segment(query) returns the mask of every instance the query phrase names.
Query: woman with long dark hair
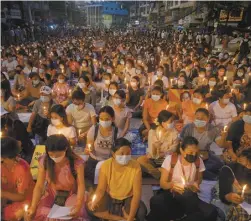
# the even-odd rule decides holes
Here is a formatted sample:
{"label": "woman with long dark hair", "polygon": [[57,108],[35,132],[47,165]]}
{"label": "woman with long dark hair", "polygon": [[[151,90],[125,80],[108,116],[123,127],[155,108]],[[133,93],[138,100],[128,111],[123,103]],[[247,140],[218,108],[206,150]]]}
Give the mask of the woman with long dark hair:
{"label": "woman with long dark hair", "polygon": [[[47,140],[45,144],[46,148],[46,154],[41,157],[39,161],[39,166],[38,177],[33,194],[32,202],[27,212],[26,217],[27,220],[40,221],[45,221],[53,205],[56,204],[60,206],[72,207],[71,211],[69,215],[74,220],[82,221],[86,220],[87,214],[86,216],[84,205],[85,196],[84,173],[84,161],[71,151],[70,144],[64,135],[51,135]],[[45,181],[47,184],[44,194],[43,193]]]}
{"label": "woman with long dark hair", "polygon": [[76,144],[77,138],[76,129],[68,123],[67,115],[65,110],[63,106],[61,105],[53,105],[50,112],[51,119],[51,123],[48,127],[47,131],[47,135],[48,137],[55,134],[63,134],[69,141],[72,147],[73,146]]}

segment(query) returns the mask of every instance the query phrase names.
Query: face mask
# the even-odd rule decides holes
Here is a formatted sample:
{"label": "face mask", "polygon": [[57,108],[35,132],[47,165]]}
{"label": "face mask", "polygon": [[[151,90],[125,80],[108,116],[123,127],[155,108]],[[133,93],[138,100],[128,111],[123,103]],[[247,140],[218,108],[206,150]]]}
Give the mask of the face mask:
{"label": "face mask", "polygon": [[64,79],[59,79],[58,82],[62,84],[63,82],[64,84]]}
{"label": "face mask", "polygon": [[104,82],[107,86],[108,85],[110,84],[110,80],[104,80]]}
{"label": "face mask", "polygon": [[61,123],[62,122],[58,119],[51,119],[51,123],[55,126],[59,126]]}
{"label": "face mask", "polygon": [[185,160],[190,163],[194,163],[197,159],[197,155],[193,155],[187,154],[186,153]]}
{"label": "face mask", "polygon": [[154,58],[150,58],[151,61],[154,61]]}
{"label": "face mask", "polygon": [[156,101],[160,100],[161,96],[159,95],[152,95],[151,98],[155,101]]}
{"label": "face mask", "polygon": [[43,73],[44,71],[44,69],[40,69],[39,72],[39,73]]}
{"label": "face mask", "polygon": [[136,87],[137,85],[137,83],[136,82],[132,82],[130,83],[132,87]]}
{"label": "face mask", "polygon": [[100,125],[104,128],[107,128],[111,126],[112,125],[112,121],[100,121],[102,120],[99,121]]}
{"label": "face mask", "polygon": [[178,83],[177,81],[178,86],[184,86],[186,84],[182,81],[178,80]]}
{"label": "face mask", "polygon": [[241,84],[237,84],[233,83],[233,88],[240,88],[241,86]]}
{"label": "face mask", "polygon": [[40,82],[40,80],[34,80],[32,81],[33,85],[38,85]]}
{"label": "face mask", "polygon": [[123,165],[127,165],[131,159],[131,155],[117,155],[115,156],[115,160],[116,160],[118,164]]}
{"label": "face mask", "polygon": [[201,128],[206,126],[207,122],[202,120],[199,120],[195,119],[194,123],[196,127]]}
{"label": "face mask", "polygon": [[79,111],[83,109],[84,105],[85,104],[79,104],[81,105],[77,105],[77,110]]}
{"label": "face mask", "polygon": [[86,64],[82,64],[82,67],[86,67],[88,65]]}
{"label": "face mask", "polygon": [[60,157],[54,158],[51,157],[51,158],[55,163],[59,163],[60,162],[64,159],[65,155],[65,152],[64,155]]}
{"label": "face mask", "polygon": [[231,99],[223,99],[223,103],[226,104],[228,104],[230,100]]}
{"label": "face mask", "polygon": [[50,100],[51,99],[47,96],[41,96],[40,99],[42,102],[49,102]]}
{"label": "face mask", "polygon": [[242,77],[243,75],[243,73],[241,72],[237,72],[237,76]]}
{"label": "face mask", "polygon": [[136,74],[140,74],[141,72],[141,70],[137,69],[136,72]]}
{"label": "face mask", "polygon": [[124,61],[120,61],[120,64],[123,65],[126,63]]}
{"label": "face mask", "polygon": [[118,106],[122,103],[120,99],[113,99],[113,103]]}
{"label": "face mask", "polygon": [[216,82],[214,81],[209,81],[209,86],[215,86],[216,84]]}
{"label": "face mask", "polygon": [[162,72],[158,71],[157,72],[157,76],[162,76],[164,74]]}
{"label": "face mask", "polygon": [[111,73],[113,71],[111,69],[107,69],[107,73]]}
{"label": "face mask", "polygon": [[166,125],[165,129],[168,130],[173,128],[174,127],[174,123],[173,122],[171,123]]}
{"label": "face mask", "polygon": [[202,99],[194,98],[193,99],[193,103],[197,104],[201,104],[202,101],[200,100]]}
{"label": "face mask", "polygon": [[251,116],[249,115],[243,115],[243,121],[248,124],[251,124]]}
{"label": "face mask", "polygon": [[81,88],[81,89],[85,87],[87,85],[84,83],[77,83],[77,86]]}
{"label": "face mask", "polygon": [[201,78],[204,78],[205,76],[205,74],[199,74],[200,79]]}
{"label": "face mask", "polygon": [[211,71],[213,69],[210,67],[206,67],[206,71]]}

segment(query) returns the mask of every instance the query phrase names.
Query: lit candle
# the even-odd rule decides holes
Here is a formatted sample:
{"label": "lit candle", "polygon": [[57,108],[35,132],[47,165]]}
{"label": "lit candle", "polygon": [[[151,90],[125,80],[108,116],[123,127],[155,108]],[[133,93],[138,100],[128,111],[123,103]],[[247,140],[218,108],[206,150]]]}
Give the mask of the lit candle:
{"label": "lit candle", "polygon": [[92,200],[92,207],[94,203],[96,198],[96,194],[94,194]]}
{"label": "lit candle", "polygon": [[242,193],[241,196],[243,199],[245,192],[245,188],[246,190],[247,185],[244,185],[242,189]]}
{"label": "lit candle", "polygon": [[244,80],[243,78],[242,83],[245,84],[245,79]]}
{"label": "lit candle", "polygon": [[210,89],[210,93],[211,93],[213,89],[211,87]]}
{"label": "lit candle", "polygon": [[171,85],[173,85],[173,81],[174,79],[169,80],[171,81]]}
{"label": "lit candle", "polygon": [[58,135],[62,134],[61,133],[60,129],[58,132]]}
{"label": "lit candle", "polygon": [[0,138],[2,138],[2,132],[0,132]]}
{"label": "lit candle", "polygon": [[227,128],[229,127],[225,126],[224,127],[224,132],[227,132]]}
{"label": "lit candle", "polygon": [[169,107],[169,103],[166,107],[166,109],[167,111]]}
{"label": "lit candle", "polygon": [[88,151],[91,152],[91,144],[88,144]]}
{"label": "lit candle", "polygon": [[160,140],[162,135],[162,131],[159,131],[158,134],[159,141]]}
{"label": "lit candle", "polygon": [[206,109],[208,109],[208,104],[206,104]]}
{"label": "lit candle", "polygon": [[245,102],[243,105],[243,109],[246,110],[247,106],[247,104]]}
{"label": "lit candle", "polygon": [[28,210],[28,206],[29,205],[25,204],[24,209],[25,212],[29,211]]}
{"label": "lit candle", "polygon": [[182,177],[181,178],[183,187],[185,187],[186,183],[185,179]]}
{"label": "lit candle", "polygon": [[78,131],[79,137],[81,134],[81,129],[79,129]]}
{"label": "lit candle", "polygon": [[227,81],[227,76],[224,76],[224,81]]}
{"label": "lit candle", "polygon": [[20,94],[17,94],[18,100],[20,100]]}

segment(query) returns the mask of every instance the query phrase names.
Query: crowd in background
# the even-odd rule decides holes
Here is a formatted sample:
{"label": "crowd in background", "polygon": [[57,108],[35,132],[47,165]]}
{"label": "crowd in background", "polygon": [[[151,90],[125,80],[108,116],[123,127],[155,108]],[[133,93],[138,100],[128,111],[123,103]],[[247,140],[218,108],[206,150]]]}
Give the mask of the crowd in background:
{"label": "crowd in background", "polygon": [[[22,40],[24,35],[12,30],[10,37],[11,47],[2,47],[1,92],[1,171],[2,187],[1,192],[3,220],[46,220],[54,203],[63,206],[71,206],[70,216],[75,220],[135,220],[164,221],[168,220],[199,221],[227,220],[249,221],[251,216],[246,207],[251,204],[251,72],[249,37],[246,33],[240,39],[239,49],[234,53],[228,53],[228,42],[236,36],[224,35],[220,36],[216,33],[197,33],[190,31],[114,31],[88,30],[76,36],[50,37],[48,40],[26,43]],[[146,206],[141,200],[142,176],[149,176],[159,181],[160,189],[150,200],[150,213],[147,214]],[[130,140],[130,128],[134,119],[142,119],[141,125],[138,129],[140,140],[148,146],[146,154],[136,158],[132,156],[132,140]],[[30,173],[29,167],[36,145],[45,145],[46,152],[39,160],[38,176],[35,184]],[[202,180],[216,181],[216,193],[211,202],[205,202],[198,197]],[[21,122],[20,113],[30,113],[28,122]],[[213,53],[214,46],[222,44],[222,49],[218,54]],[[212,145],[217,145],[220,155],[211,150]],[[99,172],[99,179],[95,181],[97,168]],[[85,158],[80,158],[79,147]],[[28,210],[24,210],[24,205],[28,205]]]}

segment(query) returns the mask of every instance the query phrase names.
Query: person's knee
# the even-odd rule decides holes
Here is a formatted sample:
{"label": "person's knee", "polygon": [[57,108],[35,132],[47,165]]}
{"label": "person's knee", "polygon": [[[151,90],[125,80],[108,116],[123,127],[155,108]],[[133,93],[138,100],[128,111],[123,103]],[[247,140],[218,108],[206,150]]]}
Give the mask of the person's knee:
{"label": "person's knee", "polygon": [[150,205],[151,209],[155,208],[159,208],[160,205],[164,205],[165,204],[164,199],[164,198],[163,194],[158,194],[160,195],[153,196],[150,200]]}

